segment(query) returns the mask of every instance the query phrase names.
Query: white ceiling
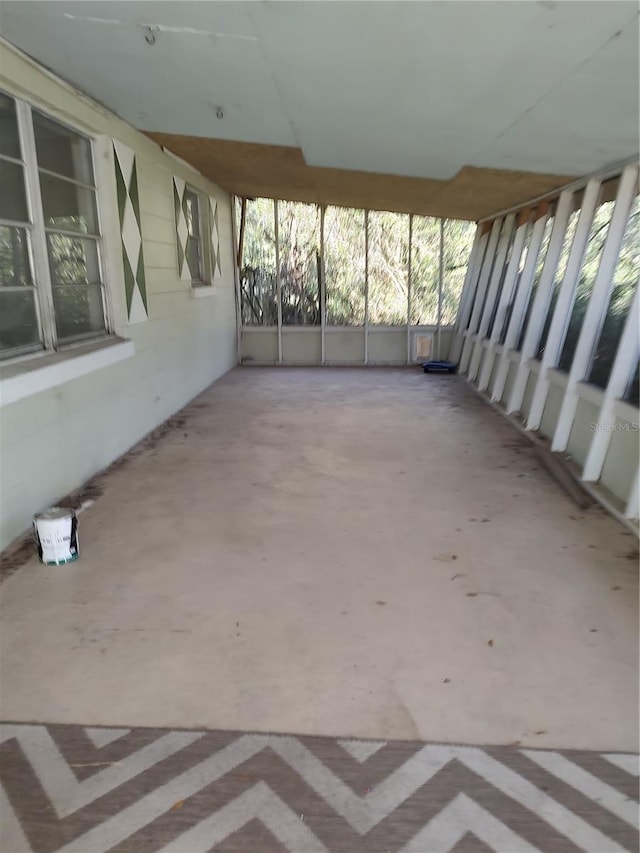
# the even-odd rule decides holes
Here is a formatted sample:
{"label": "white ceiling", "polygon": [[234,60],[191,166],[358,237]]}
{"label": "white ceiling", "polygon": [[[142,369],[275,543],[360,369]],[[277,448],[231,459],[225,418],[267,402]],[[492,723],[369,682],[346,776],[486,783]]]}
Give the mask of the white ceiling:
{"label": "white ceiling", "polygon": [[[301,147],[307,164],[447,180],[465,165],[579,175],[638,153],[639,93],[638,4],[629,0],[488,2],[481,0],[422,2],[106,2],[50,2],[1,2],[0,30],[6,38],[143,130]],[[145,43],[145,25],[157,28],[155,45]],[[218,105],[224,109],[224,118],[215,118]]]}

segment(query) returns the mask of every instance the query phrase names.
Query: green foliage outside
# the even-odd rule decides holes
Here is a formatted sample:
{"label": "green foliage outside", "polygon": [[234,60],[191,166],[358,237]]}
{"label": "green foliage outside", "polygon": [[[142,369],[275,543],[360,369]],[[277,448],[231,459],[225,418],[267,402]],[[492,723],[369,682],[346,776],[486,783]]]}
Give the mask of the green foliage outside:
{"label": "green foliage outside", "polygon": [[[320,325],[319,285],[320,277],[320,210],[314,205],[279,201],[278,208],[280,275],[282,294],[282,319],[284,325]],[[365,321],[366,228],[364,210],[326,207],[324,227],[324,264],[326,287],[326,320],[328,325],[346,326],[363,325]],[[409,215],[372,211],[368,215],[368,318],[371,325],[403,325],[407,323],[409,260]],[[248,325],[275,325],[277,321],[276,268],[273,201],[266,199],[247,201],[241,277],[243,322]],[[411,323],[416,324],[436,324],[438,315],[438,278],[440,247],[440,220],[430,217],[414,216],[412,226],[411,289]],[[476,224],[445,219],[444,230],[442,321],[445,325],[454,322]],[[238,233],[240,221],[238,204],[236,210]]]}

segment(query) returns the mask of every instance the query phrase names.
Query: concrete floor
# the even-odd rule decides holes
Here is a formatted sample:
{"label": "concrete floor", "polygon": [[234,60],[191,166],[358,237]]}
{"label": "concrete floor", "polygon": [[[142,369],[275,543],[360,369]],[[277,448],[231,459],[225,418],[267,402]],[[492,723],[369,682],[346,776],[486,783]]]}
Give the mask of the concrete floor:
{"label": "concrete floor", "polygon": [[69,567],[43,567],[31,559],[2,585],[1,709],[4,720],[203,727],[374,737],[630,750],[638,748],[638,636],[636,539],[598,509],[582,513],[535,462],[528,442],[457,379],[404,370],[239,369],[209,389],[177,417],[172,429],[102,479],[102,496],[80,516],[81,559]]}

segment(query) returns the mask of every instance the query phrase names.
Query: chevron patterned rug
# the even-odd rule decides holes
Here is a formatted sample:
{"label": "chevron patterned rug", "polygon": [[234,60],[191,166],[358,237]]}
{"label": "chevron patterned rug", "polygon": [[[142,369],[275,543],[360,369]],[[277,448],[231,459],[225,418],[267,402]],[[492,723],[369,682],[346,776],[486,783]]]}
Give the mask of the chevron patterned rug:
{"label": "chevron patterned rug", "polygon": [[511,747],[480,747],[205,731],[96,728],[71,725],[11,724],[0,725],[0,850],[4,853],[151,853],[397,853],[467,853],[548,851],[552,853],[638,851],[638,756],[629,754],[539,750]]}

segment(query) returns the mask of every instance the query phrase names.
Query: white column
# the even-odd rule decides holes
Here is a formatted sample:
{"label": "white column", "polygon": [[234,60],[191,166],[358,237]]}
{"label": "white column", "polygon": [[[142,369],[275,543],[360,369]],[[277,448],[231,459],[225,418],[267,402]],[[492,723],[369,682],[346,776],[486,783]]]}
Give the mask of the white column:
{"label": "white column", "polygon": [[616,422],[615,401],[623,397],[626,389],[635,372],[640,352],[640,338],[638,322],[638,314],[640,307],[640,298],[637,286],[618,346],[597,421],[598,427],[593,434],[591,443],[583,468],[582,479],[586,481],[597,481],[600,477],[608,449]]}
{"label": "white column", "polygon": [[600,192],[601,179],[590,180],[585,188],[580,212],[563,280],[560,287],[544,350],[527,421],[527,430],[537,430],[540,425],[549,388],[548,370],[556,366],[560,357],[574,302],[577,283],[582,265],[590,231]]}
{"label": "white column", "polygon": [[413,228],[413,214],[409,214],[409,249],[408,262],[407,285],[407,326],[406,330],[407,360],[407,365],[411,364],[411,313],[412,305],[411,301],[412,279],[412,250]]}
{"label": "white column", "polygon": [[460,304],[456,319],[454,340],[450,349],[450,360],[456,362],[459,357],[468,321],[478,277],[489,236],[489,231],[482,225],[478,225],[476,231],[474,242],[468,264],[462,291]]}
{"label": "white column", "polygon": [[625,510],[625,517],[632,519],[638,519],[639,513],[639,472],[636,471],[634,479],[627,502]]}
{"label": "white column", "polygon": [[624,170],[620,179],[615,205],[602,252],[599,266],[584,317],[572,363],[565,392],[552,443],[552,451],[564,451],[567,446],[578,402],[576,386],[588,373],[594,348],[603,324],[612,287],[613,276],[636,187],[638,169],[636,165],[629,165]]}
{"label": "white column", "polygon": [[479,390],[484,390],[488,387],[495,357],[495,350],[500,338],[507,309],[512,297],[513,291],[517,276],[520,260],[526,237],[530,225],[529,221],[531,210],[528,208],[520,213],[509,262],[494,321],[478,383]]}
{"label": "white column", "polygon": [[523,401],[530,370],[528,362],[536,353],[545,318],[551,299],[554,280],[573,203],[573,193],[567,189],[560,195],[547,251],[534,299],[529,316],[529,321],[520,353],[515,381],[506,404],[507,414],[519,411]]}
{"label": "white column", "polygon": [[498,297],[497,292],[504,267],[515,223],[516,214],[512,213],[505,218],[488,289],[483,312],[479,324],[477,338],[474,344],[468,372],[468,378],[473,381],[477,376],[483,349],[483,340],[486,334],[495,302]]}
{"label": "white column", "polygon": [[321,362],[324,366],[326,362],[326,339],[325,335],[326,325],[326,288],[325,275],[324,252],[324,235],[325,213],[326,209],[325,205],[320,205],[320,271],[319,292],[320,308],[321,330]]}
{"label": "white column", "polygon": [[510,364],[509,352],[515,347],[523,322],[539,252],[542,242],[550,207],[547,204],[534,224],[525,262],[514,296],[513,309],[511,314],[492,394],[492,399],[498,401],[502,399]]}
{"label": "white column", "polygon": [[282,310],[281,287],[280,264],[279,239],[279,229],[278,202],[276,198],[273,203],[274,215],[274,230],[275,248],[276,270],[277,311],[277,328],[278,350],[278,363],[281,364],[283,360],[282,327]]}
{"label": "white column", "polygon": [[468,365],[475,334],[479,323],[486,291],[495,255],[499,237],[503,222],[502,218],[497,218],[493,222],[485,254],[479,276],[477,290],[465,339],[460,360],[460,372],[465,372]]}
{"label": "white column", "polygon": [[364,343],[364,365],[368,364],[369,304],[369,211],[365,210],[364,217],[365,215],[365,294]]}

